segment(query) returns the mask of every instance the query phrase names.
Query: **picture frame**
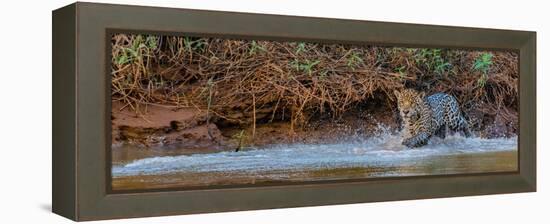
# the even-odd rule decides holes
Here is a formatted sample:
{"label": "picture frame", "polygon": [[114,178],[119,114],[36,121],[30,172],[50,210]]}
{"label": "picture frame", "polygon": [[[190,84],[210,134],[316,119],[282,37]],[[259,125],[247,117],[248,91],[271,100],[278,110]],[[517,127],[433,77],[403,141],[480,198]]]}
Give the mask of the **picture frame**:
{"label": "picture frame", "polygon": [[[536,32],[366,21],[197,10],[89,3],[78,2],[53,11],[53,55],[52,77],[53,91],[52,190],[53,212],[76,221],[170,215],[326,205],[465,196],[526,192],[536,192]],[[382,46],[427,47],[497,50],[509,50],[519,53],[519,170],[515,172],[423,176],[419,177],[394,177],[353,180],[309,182],[277,185],[238,186],[200,189],[160,190],[137,192],[113,192],[109,184],[111,176],[109,150],[111,146],[110,101],[109,39],[113,33],[122,31],[129,33],[145,33],[163,35],[179,35],[190,34],[216,37],[284,41],[298,40],[317,42],[355,44],[374,44]]]}

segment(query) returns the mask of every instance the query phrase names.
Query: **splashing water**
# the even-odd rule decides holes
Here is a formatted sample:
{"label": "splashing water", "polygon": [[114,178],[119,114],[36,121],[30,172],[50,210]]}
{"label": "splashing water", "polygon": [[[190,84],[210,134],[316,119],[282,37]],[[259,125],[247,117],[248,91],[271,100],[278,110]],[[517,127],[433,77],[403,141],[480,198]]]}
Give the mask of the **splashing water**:
{"label": "splashing water", "polygon": [[489,139],[477,138],[466,138],[456,135],[441,139],[433,137],[428,145],[413,149],[405,147],[401,143],[402,138],[395,134],[381,134],[376,137],[355,139],[355,140],[331,144],[282,144],[258,148],[251,148],[237,152],[225,152],[172,156],[155,157],[136,160],[126,164],[113,166],[112,171],[113,177],[119,177],[139,175],[158,175],[182,172],[226,172],[257,173],[276,170],[286,170],[290,171],[358,167],[381,167],[412,166],[439,156],[509,151],[517,150],[517,137]]}

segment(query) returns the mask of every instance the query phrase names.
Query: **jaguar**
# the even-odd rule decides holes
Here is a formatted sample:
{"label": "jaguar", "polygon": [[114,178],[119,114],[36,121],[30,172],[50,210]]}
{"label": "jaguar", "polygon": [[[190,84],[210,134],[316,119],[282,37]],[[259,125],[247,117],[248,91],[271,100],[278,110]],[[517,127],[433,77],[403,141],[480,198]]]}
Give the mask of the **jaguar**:
{"label": "jaguar", "polygon": [[400,91],[396,90],[393,92],[397,99],[398,108],[403,124],[403,139],[402,144],[410,148],[419,147],[426,145],[431,137],[435,135],[443,139],[446,137],[448,129],[457,132],[462,132],[466,138],[472,135],[467,121],[460,110],[459,104],[455,98],[448,94],[440,92],[428,96],[423,92],[417,91],[413,89],[405,89]]}

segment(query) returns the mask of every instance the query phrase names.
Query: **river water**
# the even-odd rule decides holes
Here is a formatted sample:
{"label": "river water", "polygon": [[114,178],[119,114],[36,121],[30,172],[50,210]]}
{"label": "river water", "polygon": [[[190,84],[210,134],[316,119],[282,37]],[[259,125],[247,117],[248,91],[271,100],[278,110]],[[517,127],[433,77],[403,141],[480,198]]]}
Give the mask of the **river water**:
{"label": "river water", "polygon": [[[219,185],[230,185],[281,182],[350,179],[378,177],[427,175],[517,171],[517,137],[488,139],[478,138],[465,138],[457,135],[449,136],[445,139],[432,138],[429,144],[423,147],[411,149],[401,145],[401,136],[394,134],[384,134],[376,137],[354,139],[331,144],[283,144],[260,147],[250,147],[238,152],[226,151],[207,153],[197,153],[173,154],[160,152],[140,154],[129,159],[119,159],[113,162],[112,172],[113,180],[113,189],[138,189]],[[129,152],[140,151],[136,149],[121,148],[112,150]]]}

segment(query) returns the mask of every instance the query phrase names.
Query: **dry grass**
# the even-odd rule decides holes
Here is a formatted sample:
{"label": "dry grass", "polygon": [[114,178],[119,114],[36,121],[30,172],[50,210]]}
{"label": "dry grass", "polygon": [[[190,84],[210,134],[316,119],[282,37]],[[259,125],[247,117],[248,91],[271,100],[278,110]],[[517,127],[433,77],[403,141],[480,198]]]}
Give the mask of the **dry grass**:
{"label": "dry grass", "polygon": [[[442,91],[456,96],[465,111],[480,111],[485,114],[494,114],[511,109],[517,111],[518,103],[518,57],[515,53],[433,49],[396,48],[289,42],[249,41],[208,38],[164,37],[120,34],[112,38],[113,61],[112,66],[112,96],[114,101],[121,101],[139,113],[145,111],[147,105],[156,104],[175,108],[192,107],[203,109],[211,113],[212,119],[235,124],[254,124],[258,121],[286,120],[296,127],[306,123],[315,114],[328,114],[335,118],[361,103],[377,102],[394,109],[393,89],[413,88],[431,93]],[[485,65],[475,66],[483,56],[493,55]]]}

